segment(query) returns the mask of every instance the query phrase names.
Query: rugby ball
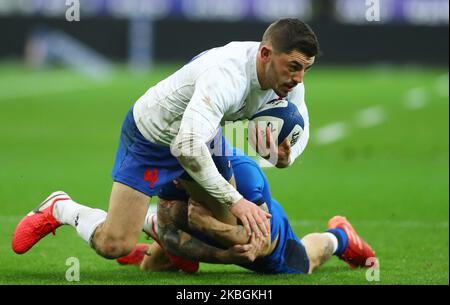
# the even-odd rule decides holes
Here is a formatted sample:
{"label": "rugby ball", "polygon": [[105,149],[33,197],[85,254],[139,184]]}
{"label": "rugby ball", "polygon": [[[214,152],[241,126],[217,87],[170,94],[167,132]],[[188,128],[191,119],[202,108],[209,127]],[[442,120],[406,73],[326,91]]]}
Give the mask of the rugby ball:
{"label": "rugby ball", "polygon": [[264,141],[266,138],[266,127],[270,127],[271,135],[276,141],[276,145],[280,145],[287,137],[292,147],[297,143],[304,130],[304,121],[296,105],[284,99],[275,99],[268,102],[255,114],[251,118],[249,122],[249,136],[258,126],[258,137],[262,136]]}

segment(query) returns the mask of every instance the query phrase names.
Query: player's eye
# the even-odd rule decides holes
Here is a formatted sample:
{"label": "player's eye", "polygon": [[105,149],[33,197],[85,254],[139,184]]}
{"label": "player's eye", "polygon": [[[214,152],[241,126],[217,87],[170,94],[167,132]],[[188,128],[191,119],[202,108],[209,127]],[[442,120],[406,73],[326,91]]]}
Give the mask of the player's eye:
{"label": "player's eye", "polygon": [[296,72],[300,70],[301,68],[297,66],[293,65],[291,65],[290,64],[289,69],[291,72]]}

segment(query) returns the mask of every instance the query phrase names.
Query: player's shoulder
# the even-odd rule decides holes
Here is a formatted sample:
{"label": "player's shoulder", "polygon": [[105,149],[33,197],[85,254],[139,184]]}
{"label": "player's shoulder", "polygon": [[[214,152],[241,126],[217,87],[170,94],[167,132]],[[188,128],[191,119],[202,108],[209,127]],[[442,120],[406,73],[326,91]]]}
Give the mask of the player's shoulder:
{"label": "player's shoulder", "polygon": [[241,63],[246,62],[253,57],[254,50],[258,48],[259,44],[258,42],[248,41],[232,41],[225,45],[217,47],[204,51],[193,58],[189,63],[197,63],[204,64],[207,62],[216,63],[214,64],[220,65],[224,63]]}
{"label": "player's shoulder", "polygon": [[259,42],[251,41],[233,41],[223,46],[222,50],[227,53],[230,57],[240,57],[245,60],[252,56],[253,51],[258,48],[259,48],[260,43]]}
{"label": "player's shoulder", "polygon": [[249,68],[252,59],[251,54],[251,49],[255,47],[255,43],[251,42],[230,42],[230,43],[222,47],[212,49],[195,60],[193,69],[198,71],[198,78],[210,86],[215,86],[238,93],[245,93],[250,81]]}
{"label": "player's shoulder", "polygon": [[255,54],[259,44],[258,42],[246,41],[233,41],[221,47],[215,48],[208,51],[203,54],[204,60],[203,64],[207,62],[214,66],[223,70],[227,70],[238,71],[242,74],[246,74],[247,66],[253,62],[255,58]]}

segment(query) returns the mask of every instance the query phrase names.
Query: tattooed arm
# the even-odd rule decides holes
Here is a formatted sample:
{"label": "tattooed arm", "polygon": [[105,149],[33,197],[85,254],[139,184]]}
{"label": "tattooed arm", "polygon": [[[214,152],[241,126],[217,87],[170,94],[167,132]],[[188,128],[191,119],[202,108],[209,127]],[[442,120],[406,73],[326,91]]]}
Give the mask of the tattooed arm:
{"label": "tattooed arm", "polygon": [[225,250],[210,246],[184,232],[181,228],[186,228],[187,224],[187,202],[177,201],[160,200],[158,203],[158,225],[160,241],[168,252],[174,255],[190,260],[211,263],[234,264],[243,264],[252,262],[256,258],[257,250],[260,246],[262,240],[257,238],[252,238],[249,244],[241,245],[235,245]]}
{"label": "tattooed arm", "polygon": [[[231,225],[220,221],[215,218],[210,210],[198,203],[190,199],[189,201],[188,214],[188,224],[190,228],[197,230],[208,236],[220,244],[225,247],[230,247],[236,244],[246,244],[249,240],[245,228],[241,225]],[[264,256],[269,254],[273,251],[273,247],[276,243],[271,242],[271,235],[267,237],[263,237],[264,242],[262,248],[261,246],[259,256]],[[259,206],[263,210],[268,212],[268,208],[266,202]]]}

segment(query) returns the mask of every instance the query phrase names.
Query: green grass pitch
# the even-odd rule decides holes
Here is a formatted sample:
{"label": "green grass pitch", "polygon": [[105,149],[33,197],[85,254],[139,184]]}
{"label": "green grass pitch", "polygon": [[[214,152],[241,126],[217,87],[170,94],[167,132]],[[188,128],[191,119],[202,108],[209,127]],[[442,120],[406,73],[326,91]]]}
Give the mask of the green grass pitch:
{"label": "green grass pitch", "polygon": [[[111,186],[110,173],[113,163],[122,121],[131,104],[152,85],[176,69],[176,65],[158,65],[151,74],[131,75],[119,66],[107,81],[94,81],[64,69],[33,71],[14,63],[2,63],[0,70],[0,284],[73,284],[65,280],[67,257],[77,257],[80,262],[80,284],[371,284],[449,284],[449,211],[448,68],[374,67],[361,68],[323,67],[319,65],[306,75],[307,100],[311,125],[311,140],[304,155],[292,167],[283,170],[265,169],[273,195],[284,207],[298,235],[324,230],[328,219],[335,214],[346,215],[359,232],[375,249],[380,261],[380,282],[367,282],[365,270],[352,270],[334,257],[313,275],[298,275],[260,276],[236,266],[202,264],[198,274],[168,273],[142,273],[135,267],[124,267],[98,256],[78,237],[72,228],[61,227],[55,236],[48,236],[25,255],[15,255],[11,248],[12,233],[18,221],[52,191],[65,189],[76,201],[106,210]],[[320,136],[321,128],[341,122],[346,127],[341,139],[325,144]],[[377,115],[365,115],[360,112],[369,109],[376,109]]]}

